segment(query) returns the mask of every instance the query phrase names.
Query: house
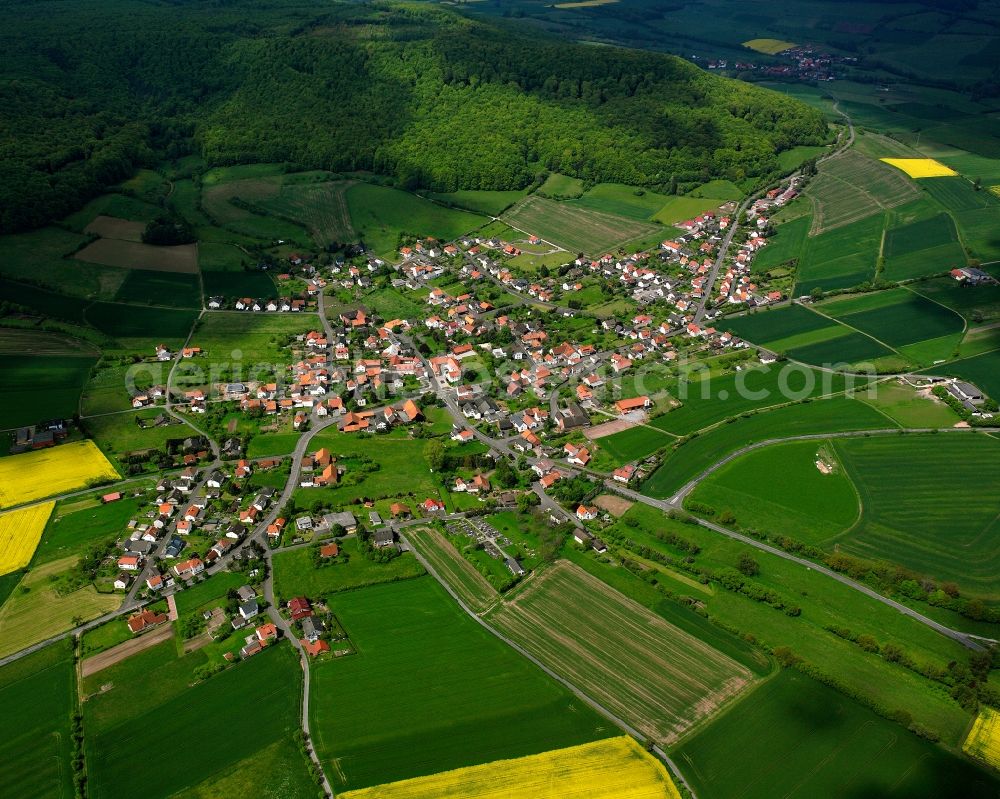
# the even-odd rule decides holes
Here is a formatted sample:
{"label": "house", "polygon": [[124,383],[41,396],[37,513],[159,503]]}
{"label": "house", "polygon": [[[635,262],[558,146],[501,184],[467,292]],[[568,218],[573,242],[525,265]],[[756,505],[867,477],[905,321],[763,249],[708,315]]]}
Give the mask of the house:
{"label": "house", "polygon": [[445,512],[445,506],[444,502],[438,499],[428,498],[421,504],[425,512]]}
{"label": "house", "polygon": [[590,421],[589,417],[577,403],[570,403],[566,408],[557,410],[555,422],[560,431],[566,431],[587,425]]}
{"label": "house", "polygon": [[639,410],[650,408],[652,403],[648,396],[641,396],[641,397],[619,400],[615,402],[615,406],[618,412],[623,415]]}
{"label": "house", "polygon": [[595,506],[589,506],[582,504],[576,509],[576,515],[578,519],[586,521],[596,519],[599,514],[599,509]]}
{"label": "house", "polygon": [[280,536],[286,521],[284,518],[278,518],[272,523],[268,525],[266,533],[269,539],[273,544]]}
{"label": "house", "polygon": [[168,621],[168,617],[166,613],[155,613],[147,608],[140,612],[130,617],[128,621],[128,627],[133,634],[138,634],[158,625]]}
{"label": "house", "polygon": [[185,579],[193,576],[204,571],[205,565],[201,559],[195,557],[186,561],[176,564],[173,569],[178,578]]}
{"label": "house", "polygon": [[307,639],[300,639],[304,651],[312,657],[315,657],[322,653],[331,651],[328,643],[321,639],[314,641],[310,641]]}
{"label": "house", "polygon": [[375,530],[373,534],[372,543],[374,547],[379,549],[393,546],[395,542],[395,536],[393,530],[388,527],[384,527]]}
{"label": "house", "polygon": [[311,615],[301,619],[301,624],[304,638],[308,641],[313,643],[319,640],[322,630],[322,624]]}
{"label": "house", "polygon": [[258,653],[262,650],[264,646],[258,638],[255,637],[244,646],[240,650],[240,654],[241,658],[245,659]]}
{"label": "house", "polygon": [[278,630],[275,624],[269,622],[257,628],[255,633],[260,643],[265,645],[269,642],[277,639],[278,635]]}
{"label": "house", "polygon": [[124,590],[128,588],[132,579],[131,575],[124,573],[119,573],[114,582],[113,585],[116,590]]}
{"label": "house", "polygon": [[293,621],[297,621],[307,617],[312,616],[313,612],[309,600],[304,597],[295,597],[288,602],[288,607]]}
{"label": "house", "polygon": [[255,597],[239,604],[238,611],[242,618],[248,620],[259,613],[259,607]]}
{"label": "house", "polygon": [[544,489],[550,488],[554,483],[561,479],[562,475],[559,471],[553,470],[540,478],[539,482]]}
{"label": "house", "polygon": [[340,548],[337,542],[331,542],[321,546],[319,553],[322,558],[334,558],[339,556]]}
{"label": "house", "polygon": [[567,457],[567,462],[571,464],[582,466],[586,466],[591,457],[589,451],[584,447],[578,447],[571,443],[567,443],[564,447]]}
{"label": "house", "polygon": [[115,502],[121,500],[123,496],[121,492],[111,492],[113,493],[106,494],[102,496],[101,500],[103,504],[107,504],[111,502]]}
{"label": "house", "polygon": [[127,553],[118,558],[118,568],[123,571],[132,572],[137,572],[141,570],[142,562],[143,558],[141,554],[135,553]]}
{"label": "house", "polygon": [[395,502],[390,507],[390,511],[393,518],[408,518],[412,516],[411,509],[403,503]]}
{"label": "house", "polygon": [[325,514],[322,519],[322,527],[329,529],[339,527],[349,534],[356,532],[358,524],[356,519],[352,513],[344,511],[340,512]]}
{"label": "house", "polygon": [[627,485],[632,479],[636,471],[636,467],[632,464],[627,464],[615,470],[612,475],[613,480]]}

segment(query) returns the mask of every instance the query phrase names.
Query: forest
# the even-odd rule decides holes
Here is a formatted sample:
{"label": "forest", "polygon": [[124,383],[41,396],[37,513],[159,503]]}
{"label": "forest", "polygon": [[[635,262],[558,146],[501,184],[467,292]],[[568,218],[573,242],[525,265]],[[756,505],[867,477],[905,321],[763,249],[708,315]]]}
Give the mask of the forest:
{"label": "forest", "polygon": [[513,27],[514,23],[474,21],[453,10],[413,3],[342,3],[313,0],[217,0],[213,2],[142,0],[3,0],[0,34],[0,138],[0,232],[27,229],[59,218],[141,167],[198,154],[209,165],[280,161],[302,169],[369,170],[393,176],[402,187],[438,190],[523,188],[545,169],[596,180],[662,188],[673,180],[744,179],[770,176],[778,171],[777,153],[794,145],[824,142],[827,129],[819,113],[791,98],[709,74],[676,57],[613,48],[564,43]]}

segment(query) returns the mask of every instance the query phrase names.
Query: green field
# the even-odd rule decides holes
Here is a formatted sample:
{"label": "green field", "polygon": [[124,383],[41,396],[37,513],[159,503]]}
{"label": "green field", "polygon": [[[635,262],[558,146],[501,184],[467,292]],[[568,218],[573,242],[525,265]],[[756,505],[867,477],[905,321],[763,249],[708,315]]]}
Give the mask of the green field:
{"label": "green field", "polygon": [[346,243],[355,239],[355,233],[353,228],[346,198],[346,194],[353,182],[349,181],[323,182],[296,182],[292,176],[287,176],[277,193],[257,200],[254,205],[279,218],[300,223],[308,232],[318,247],[325,248],[334,243]]}
{"label": "green field", "polygon": [[537,191],[540,195],[557,198],[572,198],[581,196],[584,190],[584,183],[582,179],[575,178],[557,173],[550,173]]}
{"label": "green field", "polygon": [[0,717],[0,757],[6,769],[0,794],[6,797],[31,797],[35,799],[62,799],[73,795],[71,764],[72,750],[70,718],[76,706],[72,644],[68,641],[62,641],[5,666],[0,671],[0,701],[4,709]]}
{"label": "green field", "polygon": [[785,670],[758,688],[738,705],[675,750],[672,755],[700,798],[721,799],[737,796],[752,799],[834,797],[896,797],[908,799],[937,799],[944,796],[994,797],[1000,789],[996,776],[913,735],[832,689],[794,670]]}
{"label": "green field", "polygon": [[780,436],[827,433],[853,430],[894,428],[896,424],[882,414],[858,400],[838,397],[776,409],[740,419],[693,438],[668,453],[664,462],[642,486],[643,493],[660,498],[669,497],[687,482],[733,451],[749,444]]}
{"label": "green field", "polygon": [[0,373],[4,374],[0,388],[0,428],[12,428],[54,418],[70,418],[78,412],[81,393],[96,359],[87,355],[15,355],[4,353],[0,355]]}
{"label": "green field", "polygon": [[[94,675],[100,685],[109,682],[115,687],[84,704],[90,796],[94,798],[128,796],[169,797],[229,772],[231,767],[278,742],[287,740],[298,727],[302,681],[296,653],[288,644],[279,645],[189,688],[192,663],[185,659],[171,660],[172,642],[166,642]],[[300,756],[296,768],[286,774],[258,774],[263,784],[254,786],[263,793],[266,786],[279,785],[286,776],[298,791],[309,790],[305,760]],[[139,769],[134,768],[133,754],[137,751],[154,751],[162,741],[170,741],[174,756],[152,758]],[[171,669],[169,687],[155,682],[164,668]],[[137,700],[137,691],[148,695]],[[136,669],[145,664],[145,673]]]}
{"label": "green field", "polygon": [[497,599],[498,595],[496,590],[456,548],[441,533],[429,528],[418,528],[407,531],[406,536],[417,548],[419,552],[430,564],[439,578],[444,580],[469,608],[478,613],[484,610]]}
{"label": "green field", "polygon": [[851,481],[836,462],[832,474],[822,474],[815,464],[820,457],[831,460],[829,442],[820,440],[782,443],[752,451],[719,469],[699,484],[690,496],[690,501],[732,512],[739,525],[767,530],[769,534],[789,536],[810,543],[839,534],[854,524],[859,515],[859,499]]}
{"label": "green field", "polygon": [[[28,284],[0,278],[0,296],[29,310],[40,313],[47,317],[79,323],[84,321],[84,311],[88,303],[79,298],[47,290]],[[24,278],[23,274],[16,277]]]}
{"label": "green field", "polygon": [[578,744],[617,734],[617,729],[465,615],[430,576],[336,594],[329,603],[357,650],[357,654],[318,664],[312,671],[311,730],[316,747],[337,792]]}
{"label": "green field", "polygon": [[288,346],[295,336],[307,332],[320,324],[319,318],[313,314],[246,314],[233,313],[207,313],[199,323],[192,338],[192,345],[201,347],[206,357],[217,362],[232,362],[236,371],[238,362],[245,371],[258,365],[292,363],[292,353]]}
{"label": "green field", "polygon": [[645,221],[656,214],[672,199],[670,196],[622,184],[602,183],[591,188],[578,200],[574,201],[574,205],[624,217],[630,219]]}
{"label": "green field", "polygon": [[168,306],[180,308],[201,308],[201,289],[198,275],[134,269],[129,271],[128,276],[116,295],[115,301],[125,303]]}
{"label": "green field", "polygon": [[1000,350],[992,350],[982,354],[945,364],[937,365],[923,371],[930,374],[954,376],[973,383],[993,399],[1000,399]]}
{"label": "green field", "polygon": [[346,195],[352,225],[357,235],[378,255],[392,258],[396,256],[401,233],[422,237],[432,237],[445,241],[454,239],[479,227],[487,221],[484,217],[469,212],[448,208],[400,190],[366,183],[356,183],[349,188]]}
{"label": "green field", "polygon": [[348,539],[342,543],[340,559],[335,563],[325,563],[317,569],[314,565],[312,552],[308,546],[287,552],[277,551],[273,557],[273,565],[276,596],[285,600],[301,595],[316,599],[338,592],[386,582],[390,582],[417,577],[426,573],[411,553],[404,553],[386,563],[376,563],[365,557],[360,551],[356,539]]}
{"label": "green field", "polygon": [[952,217],[944,212],[932,217],[886,230],[884,247],[885,263],[884,277],[888,280],[898,281],[940,273],[966,265],[966,257],[959,240]]}
{"label": "green field", "polygon": [[83,421],[84,429],[102,451],[113,461],[121,462],[122,456],[128,453],[150,449],[164,450],[166,442],[172,439],[183,439],[195,432],[188,425],[179,423],[162,426],[140,427],[137,421],[144,420],[149,423],[162,413],[161,409],[151,408],[132,412],[118,413],[91,417]]}
{"label": "green field", "polygon": [[87,322],[103,333],[116,339],[148,341],[163,342],[177,346],[185,340],[197,317],[197,311],[147,307],[114,303],[98,302],[87,307],[85,314]]}
{"label": "green field", "polygon": [[[653,217],[657,221],[669,226],[690,219],[707,211],[714,211],[727,200],[709,196],[704,197],[690,196],[675,196],[670,198]],[[663,232],[668,238],[672,231],[669,228]]]}
{"label": "green field", "polygon": [[59,501],[56,506],[36,550],[33,562],[35,566],[80,553],[94,543],[122,535],[129,520],[138,517],[140,509],[146,500],[128,496],[114,503],[102,504],[99,499],[102,491],[91,495]]}
{"label": "green field", "polygon": [[469,210],[476,213],[492,216],[498,216],[506,209],[526,195],[526,190],[500,191],[470,190],[460,190],[455,192],[443,193],[430,192],[427,196],[440,202]]}
{"label": "green field", "polygon": [[656,227],[648,223],[586,208],[573,202],[558,202],[530,195],[503,214],[504,221],[530,234],[536,235],[573,253],[584,252],[590,255],[601,255],[629,241],[657,233]]}
{"label": "green field", "polygon": [[768,239],[768,245],[753,258],[752,267],[754,272],[764,272],[768,269],[793,261],[797,263],[801,255],[811,223],[810,215],[804,215],[777,227],[774,235]]}
{"label": "green field", "polygon": [[825,291],[852,287],[874,277],[877,255],[885,221],[885,213],[878,212],[859,220],[807,238],[803,247],[794,292],[796,296],[808,295],[815,287]]}
{"label": "green field", "polygon": [[860,399],[886,414],[904,427],[913,428],[949,428],[959,421],[958,415],[944,402],[932,396],[920,394],[913,388],[899,381],[879,382],[875,396],[863,395]]}
{"label": "green field", "polygon": [[952,309],[970,321],[970,327],[1000,318],[1000,285],[965,286],[950,277],[940,277],[909,285],[910,289]]}

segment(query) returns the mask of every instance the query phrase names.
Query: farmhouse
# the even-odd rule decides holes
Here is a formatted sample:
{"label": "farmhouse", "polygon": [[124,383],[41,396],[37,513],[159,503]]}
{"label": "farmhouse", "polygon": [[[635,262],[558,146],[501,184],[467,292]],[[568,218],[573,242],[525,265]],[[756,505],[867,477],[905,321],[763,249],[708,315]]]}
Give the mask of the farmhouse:
{"label": "farmhouse", "polygon": [[164,613],[155,613],[147,608],[140,612],[130,617],[128,621],[128,627],[133,634],[138,634],[158,625],[168,621],[168,616]]}
{"label": "farmhouse", "polygon": [[618,412],[623,415],[639,410],[645,409],[651,407],[652,403],[648,396],[641,396],[641,397],[619,400],[615,402],[615,406]]}

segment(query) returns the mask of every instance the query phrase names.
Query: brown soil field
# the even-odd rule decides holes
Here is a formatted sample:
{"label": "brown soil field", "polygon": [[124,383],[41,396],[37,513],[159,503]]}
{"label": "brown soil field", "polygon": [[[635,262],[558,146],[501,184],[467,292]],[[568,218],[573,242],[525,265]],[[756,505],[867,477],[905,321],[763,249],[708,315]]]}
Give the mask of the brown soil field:
{"label": "brown soil field", "polygon": [[686,730],[731,700],[752,682],[752,675],[745,667],[567,561],[558,561],[488,617],[489,621],[544,664],[635,729],[662,744],[672,744]]}
{"label": "brown soil field", "polygon": [[104,215],[99,215],[85,228],[85,232],[95,234],[103,238],[137,242],[141,242],[146,225],[142,223]]}
{"label": "brown soil field", "polygon": [[81,663],[81,676],[85,677],[98,672],[168,639],[173,636],[173,625],[166,623],[151,631],[84,660]]}
{"label": "brown soil field", "polygon": [[635,427],[634,423],[625,419],[618,419],[585,429],[584,434],[589,440],[594,440],[614,434]]}
{"label": "brown soil field", "polygon": [[605,494],[597,497],[594,501],[597,506],[607,511],[615,517],[619,517],[625,514],[634,503],[619,496],[610,494]]}
{"label": "brown soil field", "polygon": [[82,261],[122,268],[184,273],[198,273],[197,244],[163,247],[144,244],[140,242],[101,238],[76,253],[75,258]]}

